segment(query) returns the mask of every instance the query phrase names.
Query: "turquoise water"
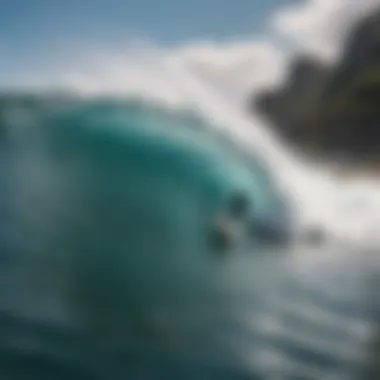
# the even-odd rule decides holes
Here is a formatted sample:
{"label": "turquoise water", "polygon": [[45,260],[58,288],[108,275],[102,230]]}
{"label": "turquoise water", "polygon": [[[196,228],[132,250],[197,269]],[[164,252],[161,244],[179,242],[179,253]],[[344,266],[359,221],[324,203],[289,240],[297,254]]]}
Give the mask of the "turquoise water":
{"label": "turquoise water", "polygon": [[[359,355],[365,348],[367,332],[374,318],[365,301],[370,265],[361,262],[306,266],[307,276],[299,276],[289,247],[261,238],[259,226],[277,221],[272,227],[279,230],[292,222],[291,206],[280,190],[262,158],[247,154],[220,132],[193,113],[161,109],[140,102],[103,99],[77,103],[68,107],[51,107],[43,112],[29,111],[23,121],[8,121],[2,124],[4,132],[1,143],[0,264],[0,372],[5,379],[73,379],[244,378],[268,377],[280,372],[289,379],[305,373],[315,377],[325,373],[350,374],[363,370]],[[231,197],[238,191],[246,194],[250,205],[247,216],[240,221],[241,233],[228,250],[222,252],[209,240],[218,219],[226,215]],[[340,351],[348,345],[352,348],[347,354]]]}

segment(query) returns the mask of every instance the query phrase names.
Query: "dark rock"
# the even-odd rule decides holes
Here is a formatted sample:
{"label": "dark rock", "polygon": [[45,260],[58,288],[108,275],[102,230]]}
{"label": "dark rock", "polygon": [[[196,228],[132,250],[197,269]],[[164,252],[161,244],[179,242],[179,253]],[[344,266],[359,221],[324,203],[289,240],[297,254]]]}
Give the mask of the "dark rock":
{"label": "dark rock", "polygon": [[291,68],[287,82],[280,88],[270,90],[254,98],[251,103],[252,108],[266,118],[285,140],[307,153],[317,154],[326,158],[331,158],[335,156],[346,157],[350,162],[368,163],[373,164],[380,154],[380,17],[380,10],[364,18],[356,25],[347,38],[342,57],[335,67],[329,67],[312,57],[298,57]]}
{"label": "dark rock", "polygon": [[319,99],[329,77],[330,72],[330,68],[310,57],[301,57],[294,62],[290,70],[288,79],[282,88],[273,89],[261,94],[253,100],[253,108],[270,121],[277,131],[285,138],[294,141],[302,141],[303,127],[309,116],[315,104]]}

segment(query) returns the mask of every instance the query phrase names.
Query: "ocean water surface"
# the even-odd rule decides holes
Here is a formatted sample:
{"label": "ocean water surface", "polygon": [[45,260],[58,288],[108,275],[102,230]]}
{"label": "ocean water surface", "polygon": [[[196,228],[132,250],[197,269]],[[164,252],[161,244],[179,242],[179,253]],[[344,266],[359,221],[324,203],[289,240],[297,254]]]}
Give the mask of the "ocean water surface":
{"label": "ocean water surface", "polygon": [[[3,119],[0,151],[0,379],[315,379],[355,379],[372,378],[370,348],[373,343],[380,311],[376,303],[376,277],[378,260],[372,249],[336,242],[318,246],[293,240],[293,203],[277,181],[271,168],[258,152],[244,150],[209,121],[193,112],[174,110],[140,101],[113,98],[76,101],[68,105],[57,104],[15,112],[20,117]],[[243,192],[248,202],[247,214],[239,222],[239,234],[226,250],[221,250],[211,238],[219,220],[228,214],[231,196]]]}

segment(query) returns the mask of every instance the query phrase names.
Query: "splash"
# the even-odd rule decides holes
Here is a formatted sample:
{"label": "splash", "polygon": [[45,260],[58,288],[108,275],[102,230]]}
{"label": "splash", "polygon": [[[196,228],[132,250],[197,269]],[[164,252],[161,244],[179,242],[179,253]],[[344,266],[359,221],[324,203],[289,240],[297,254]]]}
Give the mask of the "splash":
{"label": "splash", "polygon": [[[174,50],[163,49],[151,43],[147,44],[134,43],[125,53],[118,55],[92,54],[87,66],[91,69],[66,72],[58,79],[58,83],[81,92],[86,98],[105,94],[130,98],[140,98],[151,103],[170,109],[189,110],[207,120],[210,128],[223,139],[227,140],[243,154],[260,157],[265,161],[276,178],[279,186],[289,195],[292,200],[297,228],[312,224],[319,224],[334,236],[344,238],[344,236],[356,234],[361,229],[362,240],[368,240],[369,231],[363,226],[380,214],[378,197],[373,189],[380,186],[375,180],[356,182],[352,184],[336,175],[330,166],[315,162],[308,162],[301,156],[284,145],[265,123],[256,115],[247,115],[241,108],[241,97],[231,96],[234,92],[225,81],[215,79],[215,76],[199,64],[200,58],[195,59],[191,54],[192,47]],[[366,211],[357,209],[356,213],[348,213],[344,211],[359,198],[364,198],[372,205],[372,214],[365,216]],[[269,75],[279,80],[286,72],[286,60],[278,50],[276,59],[283,66],[269,67]],[[211,47],[202,49],[203,62],[207,62],[212,51]],[[361,189],[361,194],[354,192],[358,185]],[[361,218],[360,229],[357,224]]]}
{"label": "splash", "polygon": [[[364,279],[356,279],[357,263],[348,272],[346,267],[328,265],[304,267],[295,260],[288,263],[291,274],[276,259],[260,262],[259,245],[244,246],[223,265],[212,255],[204,237],[211,220],[223,212],[229,195],[236,189],[245,188],[264,214],[273,212],[279,216],[278,187],[292,197],[299,226],[317,220],[330,231],[346,239],[351,252],[364,252],[347,239],[357,233],[360,244],[370,239],[365,223],[374,223],[372,216],[378,214],[378,195],[372,182],[358,181],[349,186],[325,166],[308,163],[281,143],[258,117],[245,115],[229,85],[190,61],[188,56],[149,45],[142,48],[139,44],[124,55],[92,57],[83,70],[65,71],[57,82],[83,93],[84,97],[67,113],[60,110],[42,123],[37,119],[33,128],[20,128],[15,137],[14,150],[0,167],[2,178],[1,216],[9,217],[1,224],[2,244],[1,306],[17,317],[2,316],[2,332],[8,334],[11,349],[18,352],[20,344],[26,357],[41,342],[51,355],[81,358],[77,344],[83,337],[58,343],[57,330],[79,321],[98,335],[129,338],[127,343],[135,344],[133,332],[137,324],[144,335],[163,333],[159,338],[161,346],[178,342],[210,363],[215,353],[219,364],[234,361],[233,354],[264,374],[282,371],[321,378],[326,377],[314,368],[336,361],[340,367],[351,368],[370,330],[367,325],[350,314],[367,312],[367,291]],[[323,364],[309,364],[316,360],[292,358],[295,344],[307,353],[315,349]],[[80,360],[89,365],[98,364],[100,351],[107,358],[109,345],[103,343],[102,350]],[[20,328],[31,333],[26,344],[19,340]],[[347,250],[335,246],[326,253],[347,255]],[[126,363],[122,355],[123,364],[133,369],[134,357]],[[230,281],[215,282],[215,273]],[[45,325],[46,320],[55,327],[54,335]],[[11,117],[12,126],[26,123]],[[101,95],[109,98],[97,104],[95,99]],[[302,247],[297,252],[304,258],[308,252]],[[116,369],[111,360],[108,375]],[[273,173],[275,185],[268,179]],[[92,353],[91,341],[86,343]]]}
{"label": "splash", "polygon": [[[173,47],[164,47],[147,40],[127,40],[121,51],[110,51],[105,48],[92,49],[82,46],[69,52],[67,60],[57,67],[52,67],[50,72],[18,73],[18,85],[43,89],[47,87],[75,89],[86,96],[105,94],[114,94],[130,97],[137,97],[169,108],[190,109],[210,120],[210,124],[242,150],[262,154],[279,180],[280,185],[293,199],[299,225],[319,223],[334,234],[347,236],[358,230],[356,225],[359,219],[368,222],[379,216],[378,200],[374,190],[380,187],[376,180],[350,183],[339,178],[329,166],[316,163],[305,164],[305,160],[283,146],[258,117],[245,115],[240,106],[247,95],[263,87],[275,85],[285,78],[289,61],[294,52],[309,53],[330,60],[337,60],[347,33],[354,22],[378,6],[378,0],[355,1],[335,0],[313,0],[306,4],[284,7],[274,12],[262,37],[232,39],[226,42],[196,41]],[[348,213],[341,210],[350,208],[352,203],[363,203],[356,198],[364,198],[373,206],[371,216],[364,210]],[[361,188],[360,195],[354,192],[357,186]]]}

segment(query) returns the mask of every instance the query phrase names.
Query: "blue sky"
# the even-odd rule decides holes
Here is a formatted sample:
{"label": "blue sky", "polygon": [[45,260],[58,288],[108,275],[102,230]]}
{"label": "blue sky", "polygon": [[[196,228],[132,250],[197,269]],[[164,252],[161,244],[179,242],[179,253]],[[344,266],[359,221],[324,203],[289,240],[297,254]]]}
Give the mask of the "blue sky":
{"label": "blue sky", "polygon": [[263,30],[267,18],[276,8],[299,0],[123,0],[0,0],[0,84],[9,81],[11,76],[21,70],[34,69],[48,62],[61,61],[63,57],[73,51],[72,47],[91,45],[96,48],[119,49],[128,38],[146,37],[162,44],[179,44],[186,41],[207,39],[222,40],[242,36],[250,36]]}
{"label": "blue sky", "polygon": [[128,35],[145,35],[160,41],[169,43],[198,38],[215,38],[219,39],[235,35],[256,33],[262,28],[266,17],[270,14],[274,7],[285,4],[288,0],[131,0],[2,0],[0,4],[0,42],[15,50],[20,50],[43,43],[58,43],[63,40],[77,38],[86,41],[97,41],[101,43],[117,43]]}

